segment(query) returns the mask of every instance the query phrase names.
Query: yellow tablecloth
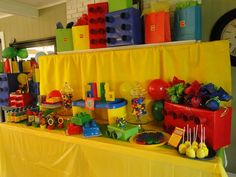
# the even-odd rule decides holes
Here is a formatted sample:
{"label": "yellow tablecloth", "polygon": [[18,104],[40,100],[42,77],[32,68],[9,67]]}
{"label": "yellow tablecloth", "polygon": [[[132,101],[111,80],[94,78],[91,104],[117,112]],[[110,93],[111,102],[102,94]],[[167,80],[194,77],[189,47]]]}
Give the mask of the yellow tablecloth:
{"label": "yellow tablecloth", "polygon": [[49,131],[26,126],[21,124],[2,123],[0,126],[0,176],[3,177],[158,177],[156,176],[165,177],[225,177],[227,176],[221,162],[220,158],[217,157],[208,161],[193,160],[179,156],[176,150],[162,147],[149,148],[145,148],[126,142],[117,141],[103,137],[84,138],[82,135],[70,136],[65,136],[64,132],[57,130]]}
{"label": "yellow tablecloth", "polygon": [[121,96],[119,92],[119,88],[120,84],[126,81],[137,81],[144,82],[160,78],[169,81],[175,76],[188,82],[191,82],[195,80],[205,83],[211,82],[222,87],[231,94],[231,70],[229,50],[229,46],[228,41],[217,41],[215,42],[210,42],[183,44],[167,45],[153,46],[149,47],[143,46],[139,48],[135,48],[115,50],[104,50],[92,52],[87,52],[55,55],[43,56],[39,58],[40,76],[40,92],[42,95],[46,95],[54,89],[62,89],[65,82],[69,82],[74,90],[74,99],[79,98],[83,98],[85,94],[85,85],[89,82],[106,82],[110,84],[112,90],[114,90],[117,97]]}

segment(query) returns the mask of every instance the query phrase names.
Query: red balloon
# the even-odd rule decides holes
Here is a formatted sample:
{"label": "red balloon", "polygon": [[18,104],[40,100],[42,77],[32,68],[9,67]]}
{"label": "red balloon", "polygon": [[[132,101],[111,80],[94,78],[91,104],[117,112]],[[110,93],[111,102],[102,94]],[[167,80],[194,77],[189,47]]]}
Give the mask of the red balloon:
{"label": "red balloon", "polygon": [[150,96],[153,100],[161,100],[165,99],[166,95],[166,88],[170,87],[169,86],[169,84],[161,79],[154,79],[156,80],[152,80],[149,85],[148,88],[148,92]]}

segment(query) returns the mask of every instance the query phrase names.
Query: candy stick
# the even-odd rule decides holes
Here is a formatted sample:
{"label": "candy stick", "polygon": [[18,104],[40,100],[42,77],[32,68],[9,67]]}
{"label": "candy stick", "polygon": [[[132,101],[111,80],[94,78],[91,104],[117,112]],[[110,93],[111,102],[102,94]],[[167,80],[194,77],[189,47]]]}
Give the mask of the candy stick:
{"label": "candy stick", "polygon": [[[202,123],[201,125],[201,135],[200,140],[201,138],[200,142],[201,140],[201,146],[202,146],[202,132],[203,134],[202,127]],[[199,147],[201,148],[203,147],[201,147]]]}
{"label": "candy stick", "polygon": [[185,133],[185,126],[183,132],[182,145],[184,143]]}
{"label": "candy stick", "polygon": [[205,126],[203,129],[203,141],[205,144]]}
{"label": "candy stick", "polygon": [[189,125],[187,123],[187,142],[189,139]]}
{"label": "candy stick", "polygon": [[197,140],[198,130],[198,124],[196,127],[196,133],[195,142]]}
{"label": "candy stick", "polygon": [[189,136],[190,140],[190,147],[191,145],[191,129],[190,127],[189,132],[190,138]]}
{"label": "candy stick", "polygon": [[195,126],[193,129],[193,141],[195,141]]}

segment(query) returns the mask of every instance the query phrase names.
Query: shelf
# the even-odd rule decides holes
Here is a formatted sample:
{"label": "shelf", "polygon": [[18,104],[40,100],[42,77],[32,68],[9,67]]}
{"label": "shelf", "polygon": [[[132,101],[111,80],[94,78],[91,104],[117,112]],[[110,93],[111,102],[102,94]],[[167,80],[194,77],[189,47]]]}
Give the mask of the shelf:
{"label": "shelf", "polygon": [[195,43],[198,41],[194,40],[188,40],[184,41],[180,41],[168,42],[163,43],[147,44],[135,45],[121,46],[115,47],[103,48],[93,49],[81,50],[67,51],[61,52],[57,52],[57,54],[65,54],[82,53],[94,52],[103,51],[112,51],[119,50],[136,49],[141,48],[160,46],[167,45],[171,45],[188,44]]}

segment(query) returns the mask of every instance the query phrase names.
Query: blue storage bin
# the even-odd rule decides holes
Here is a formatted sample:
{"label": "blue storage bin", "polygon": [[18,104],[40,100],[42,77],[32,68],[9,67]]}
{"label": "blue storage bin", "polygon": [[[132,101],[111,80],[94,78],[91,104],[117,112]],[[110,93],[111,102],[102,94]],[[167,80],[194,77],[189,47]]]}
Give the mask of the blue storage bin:
{"label": "blue storage bin", "polygon": [[178,41],[183,40],[201,40],[201,6],[199,5],[195,6],[176,10],[174,16],[174,40]]}
{"label": "blue storage bin", "polygon": [[109,13],[106,15],[106,27],[107,45],[108,47],[117,46],[127,45],[138,44],[142,44],[143,42],[142,18],[139,10],[134,8],[130,8],[122,10],[121,10]]}

